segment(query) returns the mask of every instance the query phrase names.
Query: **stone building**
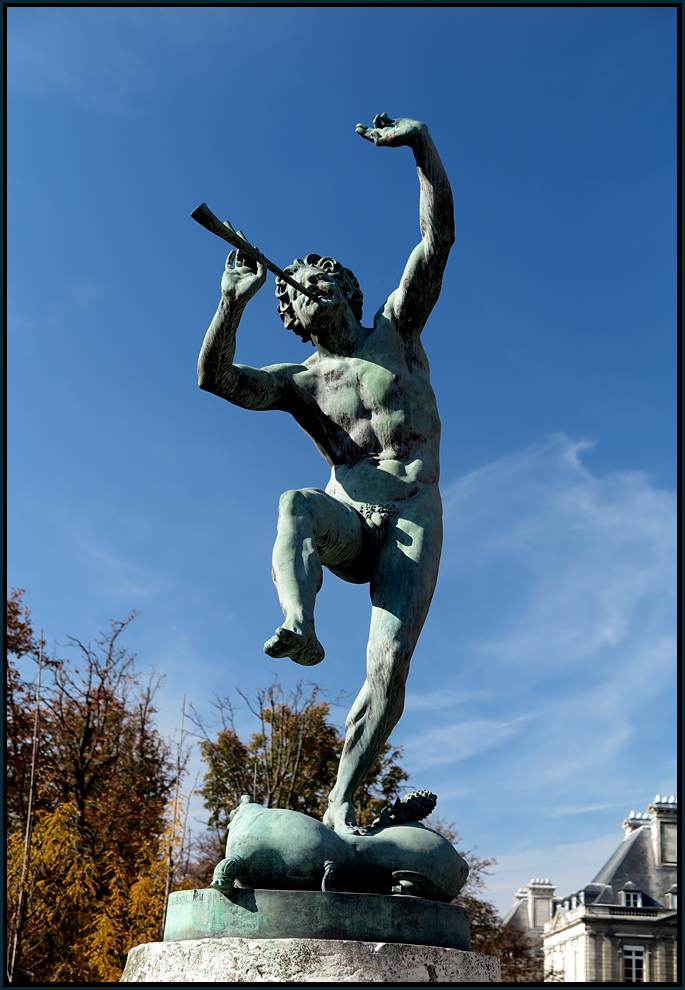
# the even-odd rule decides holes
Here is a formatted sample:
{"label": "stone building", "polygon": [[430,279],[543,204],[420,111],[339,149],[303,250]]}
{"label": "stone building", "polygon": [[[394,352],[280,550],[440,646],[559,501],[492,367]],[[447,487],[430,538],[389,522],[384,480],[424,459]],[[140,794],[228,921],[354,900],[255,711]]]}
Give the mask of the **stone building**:
{"label": "stone building", "polygon": [[677,803],[674,797],[657,797],[644,813],[631,813],[622,823],[625,838],[592,881],[576,893],[564,898],[554,897],[554,886],[547,881],[533,881],[514,895],[515,903],[503,922],[528,929],[543,942],[546,982],[593,983],[669,983],[677,986]]}

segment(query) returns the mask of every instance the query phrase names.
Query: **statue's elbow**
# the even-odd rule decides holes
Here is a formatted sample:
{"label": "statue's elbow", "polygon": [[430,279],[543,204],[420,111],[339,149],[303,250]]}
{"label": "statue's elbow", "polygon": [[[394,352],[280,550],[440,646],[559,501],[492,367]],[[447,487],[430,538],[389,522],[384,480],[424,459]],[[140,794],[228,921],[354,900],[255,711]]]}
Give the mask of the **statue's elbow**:
{"label": "statue's elbow", "polygon": [[431,232],[431,236],[426,239],[426,245],[429,257],[435,258],[437,262],[445,262],[455,241],[455,237],[454,226],[441,230]]}
{"label": "statue's elbow", "polygon": [[207,391],[212,391],[213,382],[208,374],[202,369],[198,368],[197,379],[198,377],[198,385],[200,389]]}

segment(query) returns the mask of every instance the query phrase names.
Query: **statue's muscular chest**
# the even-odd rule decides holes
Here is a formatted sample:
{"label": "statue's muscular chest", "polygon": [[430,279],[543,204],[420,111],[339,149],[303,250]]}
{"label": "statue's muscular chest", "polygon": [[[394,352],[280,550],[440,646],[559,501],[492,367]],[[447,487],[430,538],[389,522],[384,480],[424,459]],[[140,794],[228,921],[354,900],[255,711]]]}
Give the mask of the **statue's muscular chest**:
{"label": "statue's muscular chest", "polygon": [[333,443],[350,440],[366,454],[380,452],[394,432],[405,423],[408,395],[412,390],[411,375],[403,357],[391,355],[382,365],[362,357],[338,357],[321,359],[312,367],[297,377],[297,387],[301,396],[316,415],[319,425]]}

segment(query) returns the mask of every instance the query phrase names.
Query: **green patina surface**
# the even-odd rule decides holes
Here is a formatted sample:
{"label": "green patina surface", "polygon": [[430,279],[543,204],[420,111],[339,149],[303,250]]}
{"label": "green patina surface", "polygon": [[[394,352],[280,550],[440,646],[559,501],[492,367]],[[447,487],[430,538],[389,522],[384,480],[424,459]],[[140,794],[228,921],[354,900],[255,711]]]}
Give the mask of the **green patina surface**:
{"label": "green patina surface", "polygon": [[[314,611],[325,568],[348,582],[370,584],[372,611],[366,659],[367,678],[346,719],[346,736],[335,785],[329,797],[324,823],[339,833],[356,830],[354,796],[401,716],[410,661],[427,614],[437,578],[442,541],[442,507],[438,488],[440,423],[421,334],[440,293],[443,273],[454,238],[453,201],[449,181],[425,122],[380,114],[371,127],[357,124],[357,134],[379,147],[412,149],[420,185],[419,223],[421,239],[408,258],[403,275],[377,311],[370,326],[361,325],[363,296],[354,274],[331,257],[309,254],[286,268],[276,283],[279,313],[286,326],[315,348],[298,363],[276,363],[260,369],[236,363],[236,335],[244,309],[266,281],[266,261],[252,246],[229,253],[222,279],[221,301],[205,337],[198,364],[199,387],[234,404],[251,410],[288,412],[312,440],[332,471],[325,491],[309,487],[283,493],[271,568],[285,618],[263,647],[267,655],[311,666],[324,660],[324,648],[316,636]],[[214,228],[240,246],[247,242],[243,234],[214,223]]]}
{"label": "green patina surface", "polygon": [[[237,808],[232,811],[226,847],[226,858],[216,867],[212,886],[231,896],[237,887],[381,894],[390,894],[397,885],[409,894],[447,903],[457,895],[468,875],[468,866],[454,847],[445,837],[415,821],[379,826],[362,835],[332,830],[316,819],[298,812],[282,809],[264,808],[245,795]],[[413,802],[410,795],[408,805],[417,804],[421,815],[422,801]]]}
{"label": "green patina surface", "polygon": [[[203,207],[204,224],[239,247],[226,258],[219,306],[205,337],[198,364],[199,387],[245,409],[287,411],[314,442],[332,472],[325,491],[310,487],[283,493],[271,569],[285,619],[263,646],[266,654],[311,667],[325,658],[315,630],[314,611],[325,568],[349,583],[369,583],[372,607],[364,684],[347,717],[345,743],[323,823],[292,811],[252,806],[246,795],[232,815],[225,858],[216,868],[212,889],[176,893],[170,898],[165,941],[213,937],[296,938],[413,943],[469,950],[468,913],[448,903],[463,885],[469,868],[448,841],[418,823],[431,811],[420,808],[413,817],[390,811],[369,829],[357,826],[353,795],[370,770],[401,715],[410,661],[428,611],[438,574],[442,537],[442,508],[438,486],[440,423],[421,333],[438,298],[444,269],[454,238],[453,199],[447,175],[424,122],[380,114],[371,128],[357,124],[357,134],[381,148],[409,147],[414,154],[420,186],[419,223],[422,238],[411,253],[402,276],[368,326],[361,325],[363,295],[354,274],[333,258],[311,253],[280,272],[242,234],[222,225]],[[237,330],[246,305],[265,283],[267,267],[277,272],[278,311],[286,326],[315,348],[302,362],[273,364],[261,369],[235,363]],[[421,804],[429,792],[415,792],[410,799]]]}
{"label": "green patina surface", "polygon": [[240,889],[230,898],[211,888],[176,892],[170,895],[164,942],[204,938],[241,937],[254,938],[306,938],[419,944],[470,950],[469,922],[467,909],[406,895],[383,895],[291,890]]}

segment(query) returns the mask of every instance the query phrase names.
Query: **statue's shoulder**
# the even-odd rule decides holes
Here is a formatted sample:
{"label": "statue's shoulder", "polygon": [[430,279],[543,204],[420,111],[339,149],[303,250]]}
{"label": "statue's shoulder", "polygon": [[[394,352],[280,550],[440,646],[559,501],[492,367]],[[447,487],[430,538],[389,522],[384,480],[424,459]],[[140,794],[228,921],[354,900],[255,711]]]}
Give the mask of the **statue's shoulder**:
{"label": "statue's shoulder", "polygon": [[[273,378],[278,379],[283,381],[292,379],[295,374],[305,368],[304,364],[299,364],[288,362],[281,362],[279,363],[263,367],[261,370],[270,374]],[[241,369],[247,367],[236,363],[234,367]]]}
{"label": "statue's shoulder", "polygon": [[383,332],[398,332],[397,322],[392,303],[395,293],[392,293],[375,313],[373,321],[373,329],[372,333]]}

